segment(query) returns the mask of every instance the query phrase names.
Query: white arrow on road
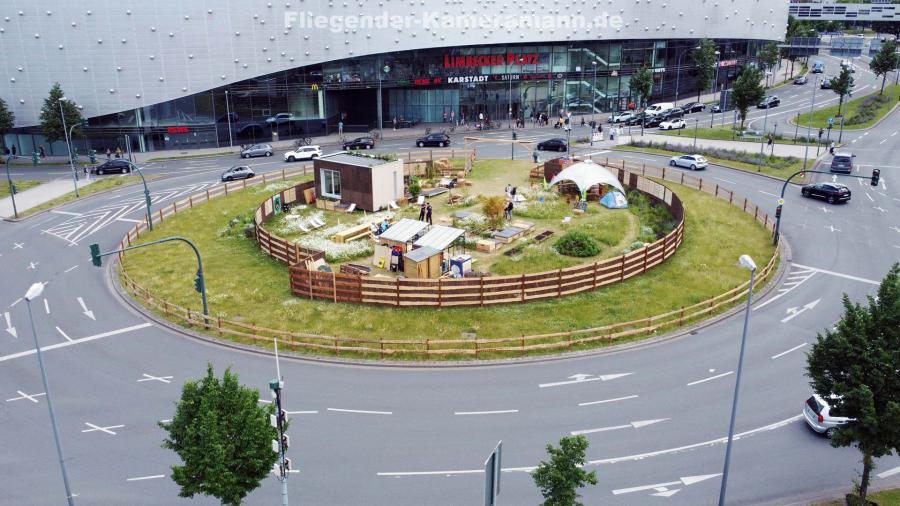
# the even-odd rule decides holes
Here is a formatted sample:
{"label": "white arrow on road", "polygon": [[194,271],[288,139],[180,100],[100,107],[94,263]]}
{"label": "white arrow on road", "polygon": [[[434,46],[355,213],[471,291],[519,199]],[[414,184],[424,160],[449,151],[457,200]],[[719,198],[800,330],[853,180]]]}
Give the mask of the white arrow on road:
{"label": "white arrow on road", "polygon": [[830,230],[832,232],[841,232],[841,230],[836,228],[832,225],[827,225],[829,226],[825,226],[825,228]]}
{"label": "white arrow on road", "polygon": [[607,381],[630,375],[631,373],[620,373],[595,376],[591,374],[578,373],[569,377],[569,381],[564,381],[541,384],[538,384],[539,388],[543,388],[574,384],[597,381]]}
{"label": "white arrow on road", "polygon": [[824,207],[820,207],[821,210],[826,214],[827,214],[834,211],[832,211],[829,210],[823,206]]}
{"label": "white arrow on road", "polygon": [[887,213],[887,211],[879,206],[875,206],[877,207],[873,207],[873,209],[878,210],[883,213]]}
{"label": "white arrow on road", "polygon": [[663,489],[656,494],[651,495],[661,495],[667,497],[673,495],[677,491],[670,491],[666,487],[676,485],[681,486],[687,486],[701,482],[713,478],[721,476],[721,472],[716,474],[700,475],[695,476],[683,477],[677,481],[641,486],[615,490],[611,491],[614,495],[618,495],[649,490]]}
{"label": "white arrow on road", "polygon": [[90,310],[88,310],[82,298],[77,296],[77,300],[81,307],[84,315],[88,317],[93,320],[96,320],[94,313]]}
{"label": "white arrow on road", "polygon": [[832,182],[837,182],[837,177],[836,175],[832,175]]}
{"label": "white arrow on road", "polygon": [[782,323],[786,323],[797,316],[805,312],[814,308],[819,303],[821,299],[818,299],[806,304],[800,308],[796,307],[791,307],[786,310],[788,316],[781,320]]}
{"label": "white arrow on road", "polygon": [[4,315],[6,323],[6,331],[11,334],[14,338],[17,338],[17,332],[14,326],[13,325],[12,327],[10,314],[8,312],[4,312]]}
{"label": "white arrow on road", "polygon": [[574,436],[602,432],[631,428],[635,428],[635,429],[651,425],[661,422],[669,420],[669,418],[662,419],[658,419],[635,421],[622,425],[583,430],[573,431],[570,433]]}

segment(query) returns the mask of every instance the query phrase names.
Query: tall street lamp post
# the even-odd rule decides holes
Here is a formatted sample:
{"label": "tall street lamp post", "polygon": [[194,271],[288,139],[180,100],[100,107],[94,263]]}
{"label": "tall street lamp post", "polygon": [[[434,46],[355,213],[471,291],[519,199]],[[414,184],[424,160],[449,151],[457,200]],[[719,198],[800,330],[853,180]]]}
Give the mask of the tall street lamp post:
{"label": "tall street lamp post", "polygon": [[[719,78],[720,58],[720,51],[715,51],[716,59],[716,69],[714,85],[714,95],[717,90],[719,85],[718,82]],[[720,109],[720,113],[724,116],[724,107],[721,103],[721,96],[720,94],[719,103]],[[711,128],[713,127],[714,115],[715,114],[711,114],[710,127]]]}
{"label": "tall street lamp post", "polygon": [[229,91],[225,89],[226,114],[229,138],[229,147],[233,147],[233,138],[232,131],[231,116],[229,98]]}
{"label": "tall street lamp post", "polygon": [[[684,51],[678,59],[676,67],[676,76],[675,99],[675,104],[677,107],[678,98],[679,94],[680,74],[680,70],[681,64],[685,55],[689,54],[690,51]],[[700,46],[695,46],[690,50],[696,50],[700,49]]]}
{"label": "tall street lamp post", "polygon": [[597,69],[597,61],[592,61],[593,71],[593,77],[591,93],[591,107],[592,113],[591,117],[592,129],[592,133],[594,126],[595,118],[594,114],[595,114],[596,83]]}
{"label": "tall street lamp post", "polygon": [[6,174],[8,182],[10,195],[11,200],[14,212],[14,217],[18,220],[17,205],[16,207],[15,197],[16,191],[15,186],[11,178],[9,167],[11,159],[20,158],[19,156],[10,154],[6,156],[6,160],[5,164],[6,168]]}
{"label": "tall street lamp post", "polygon": [[67,152],[69,159],[70,167],[72,172],[74,189],[76,197],[79,197],[77,182],[77,175],[72,158],[71,144],[66,125],[65,116],[63,106],[63,102],[67,100],[66,96],[59,99],[59,105],[63,129],[64,131],[67,148]]}
{"label": "tall street lamp post", "polygon": [[808,125],[807,140],[805,150],[803,165],[803,169],[805,170],[807,165],[807,161],[809,152],[809,142],[811,138],[811,129],[812,119],[815,101],[816,92],[818,87],[818,76],[817,76],[814,83],[812,96],[810,105],[810,109]]}

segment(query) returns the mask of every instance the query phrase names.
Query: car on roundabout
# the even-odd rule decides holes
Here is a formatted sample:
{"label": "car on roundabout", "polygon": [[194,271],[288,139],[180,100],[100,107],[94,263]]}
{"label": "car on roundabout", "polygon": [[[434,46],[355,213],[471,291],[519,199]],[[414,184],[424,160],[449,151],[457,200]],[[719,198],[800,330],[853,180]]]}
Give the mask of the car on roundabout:
{"label": "car on roundabout", "polygon": [[565,139],[559,138],[554,138],[538,143],[536,147],[538,151],[554,151],[563,152],[567,151],[567,145]]}
{"label": "car on roundabout", "polygon": [[132,169],[132,163],[125,159],[113,159],[91,168],[90,172],[98,175],[102,175],[114,172],[122,174],[130,173]]}
{"label": "car on roundabout", "polygon": [[610,116],[608,122],[614,124],[627,122],[637,117],[637,114],[631,111],[624,111]]}
{"label": "car on roundabout", "polygon": [[374,139],[370,137],[360,137],[355,139],[345,142],[342,147],[343,150],[370,149],[374,149],[375,145]]}
{"label": "car on roundabout", "polygon": [[221,181],[228,182],[239,179],[248,179],[255,176],[255,172],[248,166],[234,166],[221,173]]}
{"label": "car on roundabout", "polygon": [[663,121],[660,123],[658,128],[661,130],[669,130],[682,129],[686,128],[686,122],[682,119],[679,118]]}
{"label": "car on roundabout", "polygon": [[804,402],[803,415],[808,426],[814,431],[825,436],[826,438],[831,439],[836,429],[852,420],[851,418],[841,416],[840,410],[829,405],[829,403],[817,394],[814,394]]}
{"label": "car on roundabout", "polygon": [[669,165],[673,167],[678,167],[687,168],[693,171],[696,170],[702,170],[707,168],[709,164],[708,160],[704,157],[700,155],[681,155],[670,158]]}
{"label": "car on roundabout", "polygon": [[444,147],[450,145],[450,138],[448,135],[441,133],[433,133],[417,139],[415,143],[418,147]]}
{"label": "car on roundabout", "polygon": [[288,162],[293,162],[299,160],[312,160],[322,156],[322,151],[319,145],[311,145],[309,146],[301,146],[284,154],[284,160]]}
{"label": "car on roundabout", "polygon": [[768,96],[761,101],[757,104],[757,108],[762,109],[767,109],[772,107],[776,107],[780,105],[780,99],[776,96]]}
{"label": "car on roundabout", "polygon": [[844,184],[828,182],[807,184],[801,188],[801,196],[808,198],[819,198],[825,200],[831,204],[842,202],[848,202],[851,198],[851,190]]}
{"label": "car on roundabout", "polygon": [[804,75],[794,79],[793,84],[796,85],[804,85],[808,83],[808,76]]}
{"label": "car on roundabout", "polygon": [[681,106],[682,110],[686,113],[703,112],[706,108],[706,104],[699,102],[691,102]]}

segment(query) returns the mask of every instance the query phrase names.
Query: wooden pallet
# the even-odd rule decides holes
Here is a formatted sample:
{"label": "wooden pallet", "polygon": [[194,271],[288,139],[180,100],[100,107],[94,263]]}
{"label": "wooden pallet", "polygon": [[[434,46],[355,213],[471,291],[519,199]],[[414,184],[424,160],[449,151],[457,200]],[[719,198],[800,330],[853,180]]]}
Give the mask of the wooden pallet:
{"label": "wooden pallet", "polygon": [[538,243],[542,242],[554,234],[555,233],[551,230],[545,230],[534,237],[534,242]]}

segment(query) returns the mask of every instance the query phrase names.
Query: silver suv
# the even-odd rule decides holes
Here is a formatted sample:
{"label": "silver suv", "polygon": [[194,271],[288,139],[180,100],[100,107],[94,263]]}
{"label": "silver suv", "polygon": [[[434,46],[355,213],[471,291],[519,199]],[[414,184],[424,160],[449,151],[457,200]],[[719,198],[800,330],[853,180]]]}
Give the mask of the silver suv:
{"label": "silver suv", "polygon": [[833,435],[836,428],[847,423],[851,419],[847,417],[839,416],[840,413],[819,396],[815,394],[806,400],[803,411],[804,418],[809,426],[816,432],[830,439]]}
{"label": "silver suv", "polygon": [[273,152],[273,148],[267,144],[255,144],[245,148],[241,150],[240,155],[243,158],[247,158],[261,156],[272,156]]}
{"label": "silver suv", "polygon": [[830,167],[831,172],[845,173],[850,174],[853,170],[853,159],[855,155],[848,152],[836,152],[833,158]]}

